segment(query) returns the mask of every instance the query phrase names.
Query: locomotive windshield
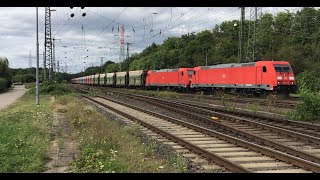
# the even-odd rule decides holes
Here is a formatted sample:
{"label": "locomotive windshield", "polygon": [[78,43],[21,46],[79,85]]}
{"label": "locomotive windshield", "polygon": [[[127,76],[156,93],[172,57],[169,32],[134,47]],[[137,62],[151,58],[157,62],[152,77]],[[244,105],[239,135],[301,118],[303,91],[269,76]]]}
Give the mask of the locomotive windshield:
{"label": "locomotive windshield", "polygon": [[275,67],[275,71],[278,72],[291,72],[292,70],[290,66],[288,65],[281,65],[275,64],[274,67]]}
{"label": "locomotive windshield", "polygon": [[188,76],[192,76],[193,72],[193,70],[188,70]]}

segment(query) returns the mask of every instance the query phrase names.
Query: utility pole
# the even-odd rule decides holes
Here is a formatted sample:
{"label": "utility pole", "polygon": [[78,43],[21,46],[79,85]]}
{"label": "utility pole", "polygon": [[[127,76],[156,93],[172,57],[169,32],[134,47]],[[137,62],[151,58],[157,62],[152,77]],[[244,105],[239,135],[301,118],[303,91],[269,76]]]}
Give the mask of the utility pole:
{"label": "utility pole", "polygon": [[59,74],[59,68],[60,70],[59,65],[59,59],[57,62],[57,71]]}
{"label": "utility pole", "polygon": [[43,81],[47,79],[46,73],[47,75],[46,70],[46,63],[45,50],[43,53]]}
{"label": "utility pole", "polygon": [[53,38],[52,41],[53,39],[53,47],[52,51],[53,49],[52,60],[52,72],[56,72],[55,67],[55,40],[57,39]]}
{"label": "utility pole", "polygon": [[206,67],[207,65],[207,57],[208,51],[206,51]]}
{"label": "utility pole", "polygon": [[121,65],[122,67],[122,62],[125,56],[124,47],[124,36],[125,30],[123,24],[122,27],[120,29],[120,50],[119,59],[120,71],[122,70]]}
{"label": "utility pole", "polygon": [[53,72],[57,72],[56,64],[55,57],[55,40],[60,40],[61,42],[61,39],[57,39],[53,38],[52,41],[53,39],[53,54],[52,58],[53,62],[52,65],[53,63],[53,69],[52,67],[53,71]]}
{"label": "utility pole", "polygon": [[31,51],[30,49],[29,58],[29,67],[31,70],[32,66],[32,62]]}
{"label": "utility pole", "polygon": [[36,29],[37,33],[37,39],[36,37],[37,41],[36,43],[37,51],[37,56],[36,71],[36,105],[39,105],[39,46],[38,31],[38,7],[36,7],[36,22],[37,26],[36,24],[37,31]]}
{"label": "utility pole", "polygon": [[101,61],[100,70],[102,74],[103,72],[103,68],[102,70],[103,64],[103,57],[101,57]]}
{"label": "utility pole", "polygon": [[48,63],[49,75],[49,80],[51,80],[51,73],[50,68],[51,70],[52,53],[51,30],[51,14],[50,7],[45,7],[45,45],[45,62]]}
{"label": "utility pole", "polygon": [[126,64],[127,66],[127,71],[129,71],[129,64],[130,60],[129,51],[129,45],[134,44],[132,43],[126,43],[127,45],[127,59],[128,59]]}
{"label": "utility pole", "polygon": [[51,11],[56,11],[54,10],[50,10],[50,7],[45,7],[45,55],[46,63],[48,63],[49,75],[49,80],[52,80],[53,78],[53,67],[52,50],[52,46],[51,29]]}
{"label": "utility pole", "polygon": [[239,43],[239,63],[243,62],[243,44],[244,46],[243,39],[243,28],[244,24],[243,26],[245,19],[245,7],[241,7],[241,13],[240,28]]}
{"label": "utility pole", "polygon": [[[256,31],[258,23],[258,19],[259,19],[261,23],[262,12],[262,8],[260,7],[252,7],[250,10],[250,20],[248,36],[247,54],[246,59],[247,62],[253,62],[257,60],[261,57],[261,47],[259,47],[259,43],[257,46],[257,40],[258,42],[260,38],[257,35]],[[258,15],[258,11],[260,12]],[[260,17],[257,16],[259,15]]]}

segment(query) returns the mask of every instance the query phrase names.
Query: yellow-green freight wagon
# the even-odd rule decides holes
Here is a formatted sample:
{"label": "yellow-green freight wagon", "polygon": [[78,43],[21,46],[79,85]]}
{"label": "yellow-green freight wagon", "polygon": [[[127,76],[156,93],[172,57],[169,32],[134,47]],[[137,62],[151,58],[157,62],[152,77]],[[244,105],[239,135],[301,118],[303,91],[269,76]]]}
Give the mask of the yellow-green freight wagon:
{"label": "yellow-green freight wagon", "polygon": [[147,71],[142,70],[138,70],[136,71],[129,71],[129,85],[127,86],[132,87],[136,87],[136,86],[140,87],[144,86],[146,81],[146,77]]}
{"label": "yellow-green freight wagon", "polygon": [[97,86],[99,85],[99,75],[101,74],[96,74],[95,73],[94,78],[93,84]]}
{"label": "yellow-green freight wagon", "polygon": [[100,74],[99,77],[99,86],[105,86],[105,80],[106,74]]}
{"label": "yellow-green freight wagon", "polygon": [[127,86],[128,82],[128,72],[116,72],[116,86],[118,87],[122,87]]}
{"label": "yellow-green freight wagon", "polygon": [[105,82],[106,86],[110,86],[114,87],[116,82],[115,75],[115,73],[107,73],[106,76],[105,80],[106,78],[106,84]]}

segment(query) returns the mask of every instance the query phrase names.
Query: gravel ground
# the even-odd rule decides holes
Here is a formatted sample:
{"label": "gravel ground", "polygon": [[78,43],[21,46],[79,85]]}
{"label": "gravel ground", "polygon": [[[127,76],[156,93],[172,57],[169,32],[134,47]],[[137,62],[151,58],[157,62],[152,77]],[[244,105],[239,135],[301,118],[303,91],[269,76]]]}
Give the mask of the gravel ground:
{"label": "gravel ground", "polygon": [[[207,128],[213,130],[221,132],[226,133],[225,131],[219,128],[209,125],[206,123],[200,122],[197,120],[192,119],[187,117],[188,116],[178,114],[178,113],[167,110],[163,108],[152,105],[135,99],[127,98],[122,96],[116,95],[110,95],[106,96],[109,97],[112,99],[119,100],[128,104],[136,106],[147,110],[156,112],[160,114],[162,114],[187,122],[199,125]],[[235,137],[243,139],[248,141],[253,142],[252,140],[238,135],[233,133],[228,133],[226,134],[231,135]]]}
{"label": "gravel ground", "polygon": [[[214,104],[217,105],[221,105],[224,103],[224,106],[229,107],[233,107],[238,108],[245,109],[249,110],[255,108],[259,111],[264,112],[269,112],[281,115],[283,115],[287,112],[291,110],[292,109],[285,108],[275,107],[271,105],[270,106],[255,104],[251,102],[245,103],[241,103],[233,102],[226,100],[223,102],[222,100],[214,100],[202,98],[200,98],[197,100],[196,99],[191,97],[187,97],[183,96],[183,99],[188,100],[197,101],[204,103]],[[266,101],[268,101],[267,99]]]}
{"label": "gravel ground", "polygon": [[[259,111],[263,112],[267,112],[274,113],[279,115],[283,115],[287,112],[291,110],[292,109],[286,108],[274,107],[272,104],[268,105],[261,105],[250,102],[246,103],[239,103],[226,100],[222,101],[223,100],[216,100],[208,99],[204,98],[208,95],[200,95],[192,97],[188,96],[183,96],[183,94],[179,96],[179,99],[196,101],[199,102],[203,103],[207,103],[216,105],[220,105],[224,104],[224,106],[228,107],[232,107],[250,110],[251,109],[256,109]],[[131,92],[126,89],[116,88],[118,89],[113,88],[103,87],[106,89],[115,90],[125,92]],[[267,99],[265,99],[265,101],[270,101]]]}

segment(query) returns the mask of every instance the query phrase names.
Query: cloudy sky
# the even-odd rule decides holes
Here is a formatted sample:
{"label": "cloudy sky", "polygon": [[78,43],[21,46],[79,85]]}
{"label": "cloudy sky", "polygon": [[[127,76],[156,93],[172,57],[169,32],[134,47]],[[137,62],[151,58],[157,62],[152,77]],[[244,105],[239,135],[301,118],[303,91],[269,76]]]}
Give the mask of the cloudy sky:
{"label": "cloudy sky", "polygon": [[[148,7],[86,7],[83,9],[76,7],[72,9],[68,7],[51,7],[51,19],[51,25],[52,37],[56,38],[55,45],[55,53],[56,61],[60,61],[60,71],[66,71],[69,73],[74,73],[79,72],[90,66],[96,66],[101,64],[101,56],[103,61],[110,60],[115,62],[119,62],[120,42],[118,28],[124,27],[124,43],[133,43],[129,48],[131,53],[140,52],[146,47],[153,43],[160,44],[168,37],[177,36],[193,32],[197,33],[207,29],[211,30],[215,25],[227,20],[240,20],[240,9],[236,7],[156,7],[152,8]],[[30,51],[31,53],[32,67],[36,66],[36,7],[0,7],[0,57],[8,57],[11,68],[29,68]],[[45,28],[44,24],[45,20],[45,7],[39,7],[39,39],[40,67],[43,67],[43,59]],[[282,11],[288,11],[295,12],[302,8],[296,7],[263,7],[263,13],[270,13],[275,15]],[[250,8],[246,8],[246,19],[250,19]],[[86,17],[81,15],[86,12]],[[70,17],[73,12],[74,16]]]}

